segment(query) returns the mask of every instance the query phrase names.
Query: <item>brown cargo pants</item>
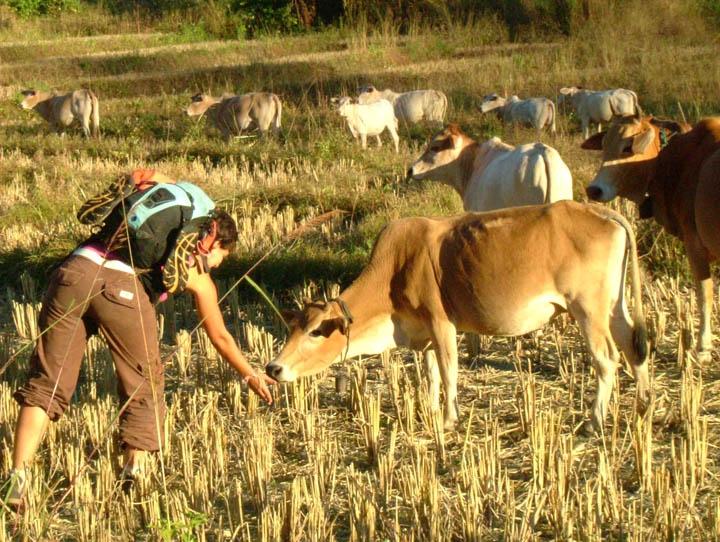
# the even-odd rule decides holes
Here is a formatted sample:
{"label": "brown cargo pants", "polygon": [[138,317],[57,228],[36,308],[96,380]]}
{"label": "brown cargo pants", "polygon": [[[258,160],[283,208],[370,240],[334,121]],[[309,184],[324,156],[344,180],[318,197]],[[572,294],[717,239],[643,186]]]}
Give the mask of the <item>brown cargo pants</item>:
{"label": "brown cargo pants", "polygon": [[42,407],[55,422],[67,408],[76,386],[87,339],[95,326],[102,331],[113,357],[117,376],[120,404],[124,409],[120,417],[120,440],[133,448],[150,451],[158,450],[165,412],[163,367],[160,359],[155,310],[139,280],[131,273],[105,268],[82,256],[70,255],[51,276],[39,318],[41,336],[31,357],[28,381],[13,395],[21,405]]}

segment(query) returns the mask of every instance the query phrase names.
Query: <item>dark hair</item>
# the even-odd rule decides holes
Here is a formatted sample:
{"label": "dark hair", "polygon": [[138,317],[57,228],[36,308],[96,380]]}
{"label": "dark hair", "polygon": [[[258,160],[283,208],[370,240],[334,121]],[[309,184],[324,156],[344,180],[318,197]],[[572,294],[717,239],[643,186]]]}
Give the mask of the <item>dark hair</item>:
{"label": "dark hair", "polygon": [[216,240],[219,241],[221,247],[230,251],[233,251],[238,240],[238,233],[237,226],[234,219],[224,210],[216,210],[214,213],[214,219],[217,225],[217,235]]}

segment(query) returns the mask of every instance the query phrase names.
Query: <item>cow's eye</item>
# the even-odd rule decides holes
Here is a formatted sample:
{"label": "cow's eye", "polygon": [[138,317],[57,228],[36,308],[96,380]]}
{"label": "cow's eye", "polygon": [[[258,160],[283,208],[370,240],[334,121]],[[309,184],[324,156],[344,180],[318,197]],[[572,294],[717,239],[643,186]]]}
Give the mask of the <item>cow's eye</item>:
{"label": "cow's eye", "polygon": [[626,143],[622,151],[623,154],[628,155],[632,155],[633,153],[633,142],[631,141],[627,143]]}
{"label": "cow's eye", "polygon": [[309,335],[311,337],[318,337],[322,336],[322,332],[318,329],[315,329],[311,331],[310,330]]}

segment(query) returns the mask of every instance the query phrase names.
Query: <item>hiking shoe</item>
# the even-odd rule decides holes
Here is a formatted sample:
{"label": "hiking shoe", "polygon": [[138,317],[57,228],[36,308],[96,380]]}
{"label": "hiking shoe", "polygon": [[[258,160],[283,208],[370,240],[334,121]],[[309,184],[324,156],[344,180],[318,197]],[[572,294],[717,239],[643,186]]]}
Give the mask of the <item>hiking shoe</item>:
{"label": "hiking shoe", "polygon": [[2,497],[5,504],[12,509],[17,510],[21,508],[24,502],[25,493],[28,486],[27,472],[23,469],[13,469],[10,474],[9,480],[3,487],[4,494]]}
{"label": "hiking shoe", "polygon": [[125,464],[120,474],[120,482],[122,491],[126,494],[130,493],[133,488],[139,483],[139,479],[142,475],[142,469],[137,466],[131,467]]}

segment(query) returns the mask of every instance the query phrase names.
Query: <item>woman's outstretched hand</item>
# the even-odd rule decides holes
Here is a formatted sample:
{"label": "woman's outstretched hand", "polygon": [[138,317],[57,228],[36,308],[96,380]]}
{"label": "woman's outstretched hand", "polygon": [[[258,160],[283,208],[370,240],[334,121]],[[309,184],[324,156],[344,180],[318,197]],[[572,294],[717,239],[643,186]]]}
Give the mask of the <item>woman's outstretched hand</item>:
{"label": "woman's outstretched hand", "polygon": [[247,383],[249,387],[267,403],[272,405],[272,396],[268,387],[276,383],[275,380],[263,373],[256,373],[245,376],[243,380]]}

